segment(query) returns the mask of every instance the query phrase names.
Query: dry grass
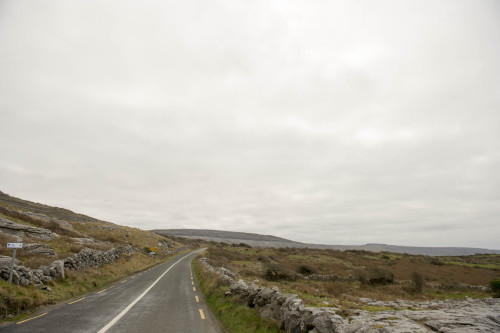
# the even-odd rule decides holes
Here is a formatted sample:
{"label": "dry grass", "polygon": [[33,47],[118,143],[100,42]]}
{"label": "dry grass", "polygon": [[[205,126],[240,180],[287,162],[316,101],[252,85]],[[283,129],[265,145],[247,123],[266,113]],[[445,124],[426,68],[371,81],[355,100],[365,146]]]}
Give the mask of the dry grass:
{"label": "dry grass", "polygon": [[[243,277],[260,278],[259,284],[267,286],[278,285],[283,291],[298,294],[305,300],[306,305],[319,306],[335,304],[340,306],[353,301],[352,297],[366,297],[381,300],[441,298],[472,297],[486,297],[487,293],[468,288],[466,285],[487,286],[492,279],[500,277],[500,271],[495,268],[484,268],[479,265],[497,263],[500,256],[491,255],[471,256],[465,260],[475,263],[471,266],[459,265],[450,262],[453,257],[442,258],[438,257],[417,256],[389,253],[376,253],[364,251],[345,251],[285,248],[281,249],[251,249],[217,244],[209,249],[207,256],[210,264],[229,268]],[[325,281],[306,280],[303,276],[310,275],[311,271],[321,275],[338,275],[340,279]],[[440,289],[430,288],[431,283]],[[305,273],[302,277],[297,272]],[[394,276],[394,282],[390,282]]]}

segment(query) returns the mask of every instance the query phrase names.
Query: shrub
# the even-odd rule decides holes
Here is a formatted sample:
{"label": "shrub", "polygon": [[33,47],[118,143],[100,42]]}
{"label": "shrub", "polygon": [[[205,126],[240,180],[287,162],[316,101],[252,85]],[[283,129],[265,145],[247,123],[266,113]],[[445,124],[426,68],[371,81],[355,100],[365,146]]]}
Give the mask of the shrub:
{"label": "shrub", "polygon": [[362,284],[379,285],[384,285],[393,283],[394,279],[394,274],[391,272],[385,269],[377,267],[370,267],[366,271],[362,271],[358,272],[358,279]]}
{"label": "shrub", "polygon": [[412,280],[415,286],[415,293],[420,294],[423,292],[423,288],[425,284],[424,279],[424,278],[420,273],[416,272],[414,272],[412,276]]}
{"label": "shrub", "polygon": [[264,278],[269,281],[289,280],[293,280],[295,279],[295,275],[293,275],[293,273],[289,268],[282,265],[276,264],[269,264],[267,265],[266,266],[266,270],[264,274]]}
{"label": "shrub", "polygon": [[491,290],[495,295],[496,297],[500,297],[500,279],[494,279],[490,281],[490,286]]}
{"label": "shrub", "polygon": [[297,268],[297,271],[299,274],[308,275],[315,273],[315,270],[312,268],[306,265],[302,265]]}

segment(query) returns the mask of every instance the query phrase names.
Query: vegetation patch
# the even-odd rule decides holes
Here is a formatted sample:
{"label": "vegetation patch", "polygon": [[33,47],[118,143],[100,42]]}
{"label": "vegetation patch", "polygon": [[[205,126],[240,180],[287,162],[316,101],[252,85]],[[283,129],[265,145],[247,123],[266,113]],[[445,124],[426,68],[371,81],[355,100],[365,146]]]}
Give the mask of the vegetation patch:
{"label": "vegetation patch", "polygon": [[255,308],[249,308],[244,304],[240,304],[236,298],[230,297],[225,297],[224,294],[229,288],[223,285],[220,279],[215,273],[202,271],[203,269],[199,261],[195,259],[192,263],[194,273],[211,311],[217,318],[225,332],[238,333],[279,333],[279,330],[276,323],[263,319]]}

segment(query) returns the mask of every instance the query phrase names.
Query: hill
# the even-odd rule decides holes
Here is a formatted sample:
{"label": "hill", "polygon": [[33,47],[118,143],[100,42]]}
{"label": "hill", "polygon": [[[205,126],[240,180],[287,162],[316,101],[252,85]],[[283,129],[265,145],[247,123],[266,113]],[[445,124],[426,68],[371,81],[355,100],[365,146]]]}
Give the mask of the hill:
{"label": "hill", "polygon": [[[187,251],[187,247],[198,247],[199,243],[192,241],[180,242],[151,232],[100,220],[62,208],[55,207],[16,198],[0,191],[0,310],[0,320],[7,318],[14,319],[18,316],[44,305],[51,304],[104,287],[123,277],[163,262],[174,256],[178,252]],[[17,250],[16,260],[13,272],[12,285],[7,282],[9,280],[12,249],[6,247],[7,242],[23,242],[23,248]]]}
{"label": "hill", "polygon": [[344,250],[360,250],[376,252],[384,252],[405,253],[415,255],[444,256],[459,256],[479,254],[500,254],[500,250],[496,250],[480,248],[456,247],[419,247],[382,244],[348,245],[330,245],[303,243],[268,235],[262,235],[253,233],[235,232],[214,230],[192,229],[158,229],[152,231],[164,236],[173,236],[219,242],[234,244],[245,243],[253,247],[267,247],[278,248],[282,247],[301,248]]}

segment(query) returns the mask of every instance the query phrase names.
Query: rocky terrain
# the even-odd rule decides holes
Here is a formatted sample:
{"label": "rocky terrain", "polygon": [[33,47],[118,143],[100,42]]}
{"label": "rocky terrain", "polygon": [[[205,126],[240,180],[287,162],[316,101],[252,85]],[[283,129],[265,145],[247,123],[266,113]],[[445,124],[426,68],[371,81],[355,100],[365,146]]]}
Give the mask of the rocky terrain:
{"label": "rocky terrain", "polygon": [[13,284],[24,286],[32,285],[45,289],[48,282],[65,278],[65,270],[76,271],[91,267],[98,267],[115,261],[124,254],[128,255],[135,253],[146,255],[151,247],[155,247],[161,253],[167,253],[175,251],[175,242],[161,236],[149,232],[117,225],[96,219],[61,208],[53,207],[12,197],[0,191],[0,279],[9,280],[12,249],[6,249],[6,242],[23,242],[23,248],[18,250],[13,273]]}
{"label": "rocky terrain", "polygon": [[237,279],[234,273],[223,267],[216,268],[207,263],[204,257],[201,261],[207,270],[217,273],[222,282],[230,286],[225,296],[233,296],[249,306],[257,308],[261,316],[276,322],[282,330],[288,333],[352,333],[357,332],[374,333],[436,332],[500,332],[500,299],[496,298],[456,300],[439,300],[418,302],[405,300],[398,300],[394,302],[385,302],[377,301],[360,297],[359,301],[378,308],[389,307],[393,309],[373,312],[356,309],[348,310],[331,307],[305,307],[303,301],[297,295],[281,293],[278,287],[269,288],[246,282],[241,279]]}
{"label": "rocky terrain", "polygon": [[193,229],[159,229],[153,231],[159,234],[167,236],[174,236],[233,244],[245,243],[253,247],[271,247],[278,248],[282,247],[301,248],[344,250],[360,250],[376,252],[382,252],[405,253],[415,255],[444,256],[460,256],[478,254],[500,254],[500,250],[477,248],[455,247],[417,247],[380,244],[352,245],[329,245],[302,243],[273,236],[250,233],[211,230]]}

